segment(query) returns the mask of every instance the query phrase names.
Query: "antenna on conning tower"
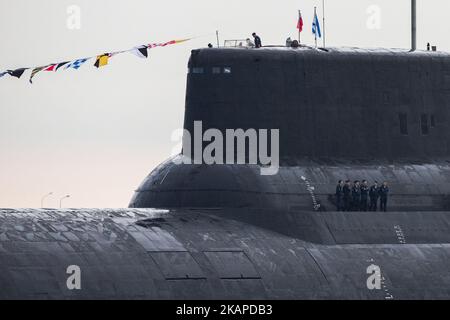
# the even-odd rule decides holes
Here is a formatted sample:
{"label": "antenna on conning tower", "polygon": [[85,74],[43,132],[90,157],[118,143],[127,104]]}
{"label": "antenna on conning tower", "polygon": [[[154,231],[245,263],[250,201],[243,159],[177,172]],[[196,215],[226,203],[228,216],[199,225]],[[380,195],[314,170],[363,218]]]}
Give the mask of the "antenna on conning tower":
{"label": "antenna on conning tower", "polygon": [[416,0],[411,0],[411,51],[415,51],[417,47],[417,27],[416,22],[417,24],[416,17],[416,8],[417,10],[416,4]]}

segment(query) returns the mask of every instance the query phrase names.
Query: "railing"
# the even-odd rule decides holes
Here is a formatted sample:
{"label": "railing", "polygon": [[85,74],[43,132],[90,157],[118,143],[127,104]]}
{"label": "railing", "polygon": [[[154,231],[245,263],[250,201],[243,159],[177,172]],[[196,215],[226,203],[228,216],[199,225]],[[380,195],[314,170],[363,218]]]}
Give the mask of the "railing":
{"label": "railing", "polygon": [[224,47],[248,47],[246,39],[234,39],[230,40],[225,40],[224,43]]}

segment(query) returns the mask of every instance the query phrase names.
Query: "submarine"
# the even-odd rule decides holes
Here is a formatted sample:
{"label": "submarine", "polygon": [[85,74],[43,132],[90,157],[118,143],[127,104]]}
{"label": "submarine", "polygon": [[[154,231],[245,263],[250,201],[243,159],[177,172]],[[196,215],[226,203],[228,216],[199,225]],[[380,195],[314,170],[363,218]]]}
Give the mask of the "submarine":
{"label": "submarine", "polygon": [[[277,148],[273,149],[274,140],[269,140],[267,149],[279,152],[276,170],[270,174],[261,174],[265,165],[259,162],[249,163],[249,151],[242,164],[219,161],[232,151],[226,148],[210,165],[186,152],[196,144],[195,137],[185,134],[182,152],[156,167],[137,188],[127,209],[0,209],[0,299],[289,299],[330,299],[381,300],[404,299],[450,299],[450,126],[450,53],[416,51],[414,22],[412,50],[343,48],[291,48],[272,46],[255,49],[239,48],[208,48],[193,50],[189,59],[184,123],[185,133],[194,132],[197,124],[224,136],[229,129],[254,130],[278,130]],[[391,190],[387,212],[337,212],[334,194],[337,180],[388,181]],[[71,285],[74,266],[81,271],[78,286]],[[209,144],[202,140],[199,147],[204,150]],[[250,151],[250,143],[245,143],[245,150]]]}

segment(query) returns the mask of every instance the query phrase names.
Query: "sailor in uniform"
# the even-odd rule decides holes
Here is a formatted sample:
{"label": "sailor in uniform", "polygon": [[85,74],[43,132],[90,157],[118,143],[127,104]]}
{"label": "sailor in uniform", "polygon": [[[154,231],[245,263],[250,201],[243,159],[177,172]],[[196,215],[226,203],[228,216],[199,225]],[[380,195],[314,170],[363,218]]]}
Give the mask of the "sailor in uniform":
{"label": "sailor in uniform", "polygon": [[368,184],[366,180],[363,180],[362,184],[360,188],[361,201],[360,202],[360,211],[367,211],[368,207],[368,198],[369,188]]}
{"label": "sailor in uniform", "polygon": [[345,183],[345,184],[343,187],[343,197],[344,211],[350,211],[351,209],[351,189],[350,182],[348,179]]}
{"label": "sailor in uniform", "polygon": [[361,199],[360,182],[358,181],[354,181],[354,184],[352,188],[352,210],[355,211],[359,211]]}
{"label": "sailor in uniform", "polygon": [[342,180],[339,180],[339,181],[336,187],[336,194],[335,192],[336,200],[336,207],[337,211],[344,211],[343,196],[343,190],[344,184]]}
{"label": "sailor in uniform", "polygon": [[389,188],[387,182],[384,182],[382,186],[381,186],[379,190],[380,200],[380,211],[382,211],[386,212],[387,210],[387,204],[389,192]]}
{"label": "sailor in uniform", "polygon": [[369,211],[377,211],[377,205],[379,197],[379,188],[378,183],[379,182],[375,181],[374,185],[371,186],[369,191],[370,203],[369,207]]}

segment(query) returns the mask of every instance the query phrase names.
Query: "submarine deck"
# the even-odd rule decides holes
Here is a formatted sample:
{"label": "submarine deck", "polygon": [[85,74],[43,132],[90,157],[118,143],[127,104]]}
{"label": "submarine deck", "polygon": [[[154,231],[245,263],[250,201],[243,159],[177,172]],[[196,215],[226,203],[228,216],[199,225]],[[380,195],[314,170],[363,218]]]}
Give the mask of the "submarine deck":
{"label": "submarine deck", "polygon": [[[62,210],[12,209],[0,209],[1,229],[0,234],[0,299],[114,299],[123,298],[146,299],[338,299],[398,299],[449,298],[450,216],[449,212],[369,213],[296,212],[284,213],[238,210],[230,212],[218,209],[189,210],[117,209],[66,209]],[[383,290],[369,290],[366,286],[368,265],[378,265],[383,273]],[[82,290],[68,290],[66,269],[71,264],[81,268]],[[322,242],[316,244],[299,238],[308,238]],[[298,233],[287,236],[286,231]]]}
{"label": "submarine deck", "polygon": [[311,51],[321,53],[358,53],[381,54],[392,54],[415,55],[445,56],[450,56],[450,52],[440,51],[416,50],[412,52],[410,49],[396,48],[372,47],[374,48],[352,47],[315,47],[303,45],[297,48],[288,47],[283,45],[267,45],[260,48],[254,48],[243,46],[230,46],[215,48],[202,48],[196,50],[218,50],[222,51],[231,50],[239,50],[262,51],[282,52],[289,51],[298,52]]}

